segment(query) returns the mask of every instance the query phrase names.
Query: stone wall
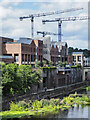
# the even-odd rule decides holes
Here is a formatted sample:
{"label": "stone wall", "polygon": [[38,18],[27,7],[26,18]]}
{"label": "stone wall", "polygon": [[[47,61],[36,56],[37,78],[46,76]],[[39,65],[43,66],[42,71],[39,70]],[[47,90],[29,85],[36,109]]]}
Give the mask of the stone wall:
{"label": "stone wall", "polygon": [[[46,87],[48,88],[46,89],[48,89],[52,88],[57,87],[57,78],[56,80],[57,76],[57,69],[53,68],[47,68],[42,71],[43,79],[43,88]],[[44,84],[45,84],[45,85],[44,86]]]}
{"label": "stone wall", "polygon": [[61,97],[62,98],[64,96],[69,94],[73,92],[80,91],[82,90],[82,87],[89,86],[90,85],[90,81],[86,81],[82,82],[76,83],[70,85],[59,87],[58,87],[54,89],[49,89],[45,91],[37,92],[39,93],[34,93],[30,94],[30,93],[20,96],[14,96],[10,98],[11,97],[5,98],[3,98],[2,107],[3,105],[3,110],[8,109],[9,105],[9,104],[11,101],[16,102],[18,102],[24,100],[28,102],[30,100],[34,100],[38,99],[38,100],[46,98],[48,99],[57,97]]}

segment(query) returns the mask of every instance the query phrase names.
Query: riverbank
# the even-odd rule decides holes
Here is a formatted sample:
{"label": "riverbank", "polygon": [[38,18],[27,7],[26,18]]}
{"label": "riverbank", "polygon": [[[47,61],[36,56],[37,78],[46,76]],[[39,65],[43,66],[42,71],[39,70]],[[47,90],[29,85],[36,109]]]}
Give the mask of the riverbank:
{"label": "riverbank", "polygon": [[82,108],[87,105],[90,105],[90,96],[85,95],[83,94],[79,96],[76,92],[75,94],[71,94],[67,97],[65,97],[62,99],[54,99],[46,100],[48,99],[43,99],[39,101],[40,100],[31,101],[30,99],[29,103],[24,102],[26,101],[17,102],[16,104],[12,102],[11,104],[10,102],[10,110],[8,111],[4,111],[0,113],[0,116],[2,116],[2,118],[20,118],[24,117],[28,118],[37,117],[43,117],[47,115],[45,114],[57,114],[61,111],[64,111],[70,109],[68,108],[72,108],[76,106],[77,107],[81,106]]}
{"label": "riverbank", "polygon": [[38,91],[40,92],[30,94],[30,93],[22,95],[16,96],[11,96],[13,97],[7,96],[9,97],[3,97],[2,100],[2,109],[4,110],[8,110],[9,106],[10,107],[9,103],[12,101],[16,103],[17,102],[25,100],[27,101],[32,100],[38,100],[50,98],[50,99],[53,98],[58,98],[56,97],[63,98],[65,96],[67,96],[72,93],[75,93],[75,91],[79,92],[84,90],[81,88],[85,88],[85,87],[90,85],[90,81],[82,81],[84,82],[75,83],[73,84],[60,87],[57,87],[53,89],[48,89],[45,91],[46,90]]}

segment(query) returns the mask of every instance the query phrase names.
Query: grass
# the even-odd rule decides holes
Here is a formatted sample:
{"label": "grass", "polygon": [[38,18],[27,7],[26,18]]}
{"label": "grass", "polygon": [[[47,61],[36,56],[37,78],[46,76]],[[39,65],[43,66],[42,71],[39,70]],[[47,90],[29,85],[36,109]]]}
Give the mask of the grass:
{"label": "grass", "polygon": [[34,115],[34,111],[3,111],[5,112],[1,112],[0,115],[1,116],[3,117],[1,118],[20,118],[26,116]]}
{"label": "grass", "polygon": [[86,105],[90,105],[90,95],[89,97],[82,95],[82,97],[77,97],[77,93],[73,94],[72,94],[67,97],[65,97],[61,100],[62,99],[54,99],[46,100],[48,99],[43,99],[39,101],[38,100],[32,101],[30,99],[29,103],[27,103],[24,101],[19,102],[15,104],[16,103],[11,102],[10,105],[10,110],[8,111],[4,111],[0,112],[0,116],[2,116],[2,118],[16,118],[29,117],[34,116],[32,117],[39,116],[45,116],[47,114],[58,114],[58,112],[66,110],[72,107],[74,107],[75,103],[77,106],[77,108],[80,104],[82,107],[82,108]]}

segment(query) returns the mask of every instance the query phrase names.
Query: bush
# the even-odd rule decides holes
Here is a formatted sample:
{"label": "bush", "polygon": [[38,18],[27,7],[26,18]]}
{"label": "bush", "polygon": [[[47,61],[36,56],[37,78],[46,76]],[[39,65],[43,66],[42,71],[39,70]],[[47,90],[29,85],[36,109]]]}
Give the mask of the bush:
{"label": "bush", "polygon": [[10,110],[13,111],[27,111],[29,108],[29,104],[24,101],[21,101],[15,104],[14,102],[12,102],[10,104]]}
{"label": "bush", "polygon": [[2,92],[4,96],[11,95],[26,93],[28,91],[30,91],[30,87],[31,88],[33,84],[38,85],[38,82],[39,84],[41,78],[42,78],[40,71],[39,72],[35,71],[32,71],[32,67],[29,65],[23,65],[17,66],[17,64],[13,64],[13,63],[5,65],[5,63],[0,63],[2,78],[1,76],[2,81],[1,81],[3,88]]}

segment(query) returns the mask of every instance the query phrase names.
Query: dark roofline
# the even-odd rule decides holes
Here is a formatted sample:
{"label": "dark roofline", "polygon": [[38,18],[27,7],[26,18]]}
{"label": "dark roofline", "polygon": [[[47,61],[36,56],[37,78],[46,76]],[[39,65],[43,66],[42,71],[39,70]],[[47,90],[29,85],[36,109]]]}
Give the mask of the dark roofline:
{"label": "dark roofline", "polygon": [[0,36],[0,38],[2,38],[14,40],[14,39],[6,37],[4,37]]}

